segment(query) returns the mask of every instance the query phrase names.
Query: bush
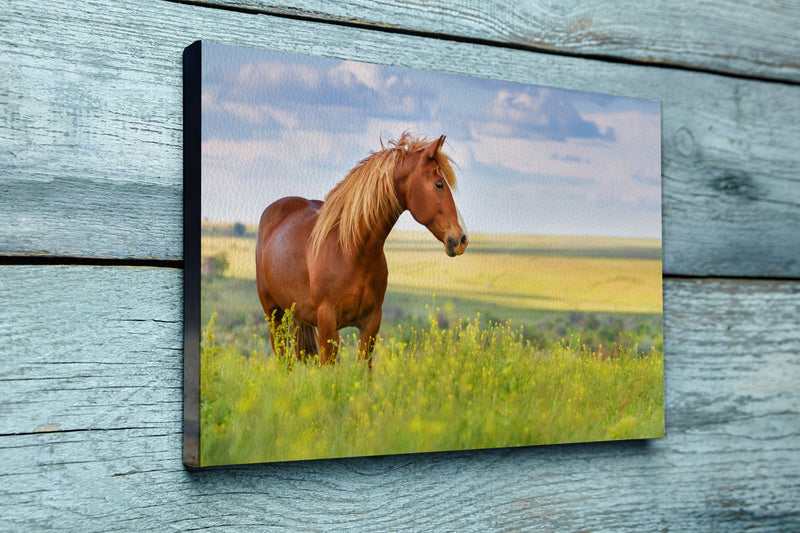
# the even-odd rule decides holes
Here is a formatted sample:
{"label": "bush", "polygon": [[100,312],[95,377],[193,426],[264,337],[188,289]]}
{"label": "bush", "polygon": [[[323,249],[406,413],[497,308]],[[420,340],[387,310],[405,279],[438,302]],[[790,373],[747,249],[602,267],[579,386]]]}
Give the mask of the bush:
{"label": "bush", "polygon": [[203,257],[201,271],[203,277],[219,277],[224,275],[230,264],[225,253],[221,252],[212,256]]}
{"label": "bush", "polygon": [[244,237],[246,234],[246,227],[243,223],[238,222],[233,225],[232,230],[232,236],[237,237]]}

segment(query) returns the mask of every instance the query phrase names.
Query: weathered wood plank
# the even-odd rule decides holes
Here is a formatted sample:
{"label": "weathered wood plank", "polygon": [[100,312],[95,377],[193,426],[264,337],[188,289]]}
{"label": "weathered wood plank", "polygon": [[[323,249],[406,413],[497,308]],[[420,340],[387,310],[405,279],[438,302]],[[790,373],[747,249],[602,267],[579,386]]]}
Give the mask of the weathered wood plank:
{"label": "weathered wood plank", "polygon": [[800,87],[667,69],[626,65],[377,32],[339,26],[153,1],[127,5],[99,0],[93,3],[45,5],[16,0],[5,5],[0,15],[5,30],[0,38],[0,103],[6,111],[0,135],[4,147],[0,159],[2,176],[0,254],[180,259],[182,252],[181,189],[181,50],[200,37],[221,42],[361,60],[661,100],[663,112],[664,271],[671,274],[779,277],[800,277],[800,231],[800,126],[793,114],[800,106]]}
{"label": "weathered wood plank", "polygon": [[0,293],[7,319],[0,323],[0,389],[5,405],[0,415],[0,498],[3,502],[0,529],[179,530],[198,528],[348,530],[483,530],[491,529],[608,530],[794,530],[800,527],[800,387],[800,283],[756,281],[665,281],[667,438],[654,441],[592,444],[265,465],[189,472],[181,466],[182,272],[170,269],[0,266]]}
{"label": "weathered wood plank", "polygon": [[[0,296],[5,310],[0,332],[8,359],[0,371],[3,398],[13,403],[15,408],[0,411],[0,434],[21,432],[26,433],[56,428],[62,431],[151,425],[145,420],[159,420],[164,410],[181,409],[182,380],[174,381],[175,373],[183,370],[183,313],[180,305],[182,272],[142,268],[58,267],[39,269],[0,267]],[[122,412],[114,407],[126,406]]]}
{"label": "weathered wood plank", "polygon": [[519,2],[452,0],[411,0],[396,2],[308,0],[277,5],[266,0],[189,0],[193,3],[256,11],[262,13],[366,25],[442,35],[556,52],[669,65],[748,76],[800,81],[800,63],[796,57],[800,44],[800,8],[797,4],[756,1],[706,0],[695,2],[639,2],[622,4],[609,0],[591,2],[538,0]]}

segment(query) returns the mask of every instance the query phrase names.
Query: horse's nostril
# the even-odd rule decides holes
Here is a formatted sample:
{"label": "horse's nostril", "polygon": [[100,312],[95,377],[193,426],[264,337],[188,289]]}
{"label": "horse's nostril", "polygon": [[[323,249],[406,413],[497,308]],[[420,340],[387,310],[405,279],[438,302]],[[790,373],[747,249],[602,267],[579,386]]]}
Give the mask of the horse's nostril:
{"label": "horse's nostril", "polygon": [[468,240],[466,234],[463,234],[460,243],[463,244],[467,243]]}

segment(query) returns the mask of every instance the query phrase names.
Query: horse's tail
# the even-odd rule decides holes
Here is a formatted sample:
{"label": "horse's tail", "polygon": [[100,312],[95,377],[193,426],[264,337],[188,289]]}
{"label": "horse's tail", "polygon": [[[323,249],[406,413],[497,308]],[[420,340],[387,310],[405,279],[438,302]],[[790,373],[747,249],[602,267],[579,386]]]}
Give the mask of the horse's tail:
{"label": "horse's tail", "polygon": [[315,356],[319,354],[317,339],[317,332],[314,326],[297,322],[297,359],[303,359]]}

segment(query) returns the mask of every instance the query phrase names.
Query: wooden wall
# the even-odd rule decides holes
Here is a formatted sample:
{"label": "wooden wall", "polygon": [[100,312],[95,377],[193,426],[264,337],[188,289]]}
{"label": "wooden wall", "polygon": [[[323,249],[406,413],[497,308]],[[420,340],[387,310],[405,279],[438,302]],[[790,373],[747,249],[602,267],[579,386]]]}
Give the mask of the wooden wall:
{"label": "wooden wall", "polygon": [[[420,530],[668,530],[673,531],[800,530],[800,37],[800,6],[794,2],[710,0],[672,2],[412,0],[402,2],[295,0],[279,8],[264,0],[34,2],[6,0],[0,7],[0,398],[0,530],[188,530],[199,529]],[[182,49],[198,39],[660,100],[663,107],[663,192],[666,406],[667,438],[655,441],[606,443],[311,462],[190,471],[182,466]]]}

